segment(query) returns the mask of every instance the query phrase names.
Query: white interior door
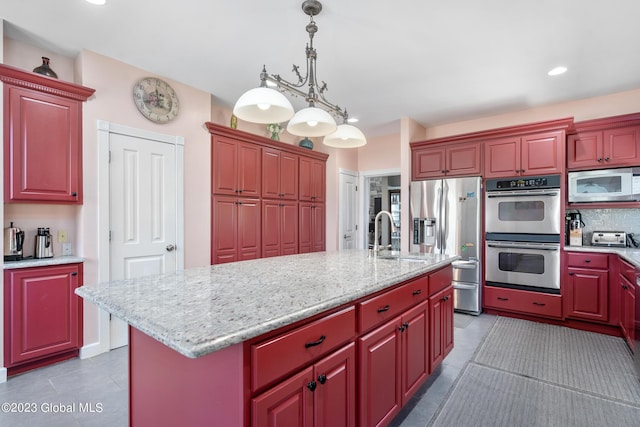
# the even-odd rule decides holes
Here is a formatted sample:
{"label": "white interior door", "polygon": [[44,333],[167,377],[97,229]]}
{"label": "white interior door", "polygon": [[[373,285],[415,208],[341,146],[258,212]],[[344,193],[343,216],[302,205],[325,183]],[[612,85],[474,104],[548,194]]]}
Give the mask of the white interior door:
{"label": "white interior door", "polygon": [[[135,136],[110,133],[109,146],[111,158],[109,170],[110,180],[110,280],[126,279],[175,271],[177,266],[177,251],[183,248],[177,248],[177,182],[176,145]],[[110,348],[116,348],[128,344],[128,332],[126,323],[112,316],[110,324]]]}
{"label": "white interior door", "polygon": [[340,242],[339,249],[351,249],[356,248],[357,219],[357,175],[349,171],[340,171],[340,199],[339,216]]}

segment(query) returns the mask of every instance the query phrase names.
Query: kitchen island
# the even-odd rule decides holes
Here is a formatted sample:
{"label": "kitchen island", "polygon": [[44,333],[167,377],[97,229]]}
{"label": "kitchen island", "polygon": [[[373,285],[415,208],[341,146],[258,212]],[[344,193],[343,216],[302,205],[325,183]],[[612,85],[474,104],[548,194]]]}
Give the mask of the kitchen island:
{"label": "kitchen island", "polygon": [[[330,399],[343,399],[346,404],[339,415],[345,419],[345,425],[366,425],[380,415],[388,422],[433,369],[433,360],[439,363],[450,345],[442,332],[453,316],[450,264],[458,257],[445,255],[426,255],[392,259],[368,256],[367,251],[349,250],[268,258],[185,270],[175,273],[80,287],[77,294],[130,324],[130,425],[216,425],[235,426],[264,425],[260,413],[267,406],[268,416],[284,419],[316,416],[315,425],[331,425],[330,414],[321,414],[315,380],[306,377],[332,356],[347,355],[344,369],[336,371],[336,382],[347,387],[329,394]],[[396,351],[379,354],[399,363],[406,359],[413,362],[422,350],[422,374],[413,372],[414,364],[387,366],[391,377],[403,381],[397,387],[366,374],[382,360],[368,355],[370,341],[394,343]],[[390,410],[379,415],[380,397],[367,402],[368,390],[380,384],[391,387],[393,401]],[[292,393],[289,407],[268,406],[291,384],[300,390]],[[331,384],[330,378],[318,376],[319,384]],[[379,341],[376,334],[388,336],[386,341]],[[418,379],[408,384],[405,380],[413,375]],[[416,318],[423,322],[409,327]]]}

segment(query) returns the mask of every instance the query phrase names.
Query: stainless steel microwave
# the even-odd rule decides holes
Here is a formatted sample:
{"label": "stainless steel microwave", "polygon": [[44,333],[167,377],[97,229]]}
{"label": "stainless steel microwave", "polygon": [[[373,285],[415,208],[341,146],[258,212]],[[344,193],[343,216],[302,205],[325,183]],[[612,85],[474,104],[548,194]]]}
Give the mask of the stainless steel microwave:
{"label": "stainless steel microwave", "polygon": [[604,169],[600,170],[568,172],[568,202],[610,202],[633,201],[640,201],[640,167],[634,168]]}

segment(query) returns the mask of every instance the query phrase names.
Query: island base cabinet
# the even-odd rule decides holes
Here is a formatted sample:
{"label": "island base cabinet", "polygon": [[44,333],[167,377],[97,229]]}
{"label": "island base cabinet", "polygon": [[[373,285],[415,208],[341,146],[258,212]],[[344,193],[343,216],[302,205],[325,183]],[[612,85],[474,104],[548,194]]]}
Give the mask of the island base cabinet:
{"label": "island base cabinet", "polygon": [[252,400],[252,427],[355,427],[356,423],[355,388],[356,384],[355,367],[355,344],[351,343],[257,397]]}
{"label": "island base cabinet", "polygon": [[402,407],[425,381],[429,374],[428,349],[428,302],[425,301],[368,334],[360,338],[360,387],[360,426],[385,426],[395,417]]}
{"label": "island base cabinet", "polygon": [[244,392],[249,387],[244,375],[243,352],[243,344],[236,344],[213,353],[193,359],[184,356],[133,327],[129,327],[129,414],[131,427],[159,426],[244,426],[245,415],[243,406]]}

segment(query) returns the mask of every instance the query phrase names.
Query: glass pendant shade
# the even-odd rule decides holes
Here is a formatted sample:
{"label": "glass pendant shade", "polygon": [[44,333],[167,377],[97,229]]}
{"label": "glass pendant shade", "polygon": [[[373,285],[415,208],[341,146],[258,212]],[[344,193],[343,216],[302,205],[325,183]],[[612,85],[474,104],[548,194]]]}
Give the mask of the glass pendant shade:
{"label": "glass pendant shade", "polygon": [[355,126],[347,124],[343,124],[338,126],[336,131],[323,139],[323,144],[328,146],[340,148],[355,148],[363,146],[366,144],[366,139],[363,133]]}
{"label": "glass pendant shade", "polygon": [[294,114],[294,110],[288,99],[280,92],[274,89],[263,87],[257,87],[246,92],[237,100],[232,113],[239,118],[249,122],[267,124],[284,122],[290,119]]}
{"label": "glass pendant shade", "polygon": [[287,132],[293,135],[308,137],[313,137],[324,136],[333,133],[337,128],[337,124],[331,115],[324,110],[314,107],[307,107],[297,112],[289,122],[287,126]]}

